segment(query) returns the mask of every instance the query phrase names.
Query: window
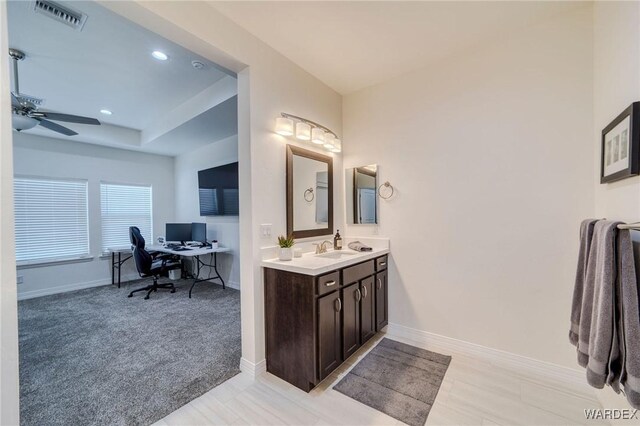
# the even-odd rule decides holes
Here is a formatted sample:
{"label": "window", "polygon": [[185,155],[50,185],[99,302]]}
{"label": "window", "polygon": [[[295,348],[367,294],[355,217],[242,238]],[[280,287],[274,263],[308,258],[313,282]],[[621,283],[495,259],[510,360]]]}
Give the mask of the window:
{"label": "window", "polygon": [[16,257],[17,262],[23,264],[79,258],[89,256],[87,181],[73,180],[57,180],[45,178],[36,178],[16,177],[14,181]]}
{"label": "window", "polygon": [[137,226],[148,243],[152,238],[152,190],[151,186],[130,185],[101,183],[100,187],[101,193],[102,243],[102,250],[104,254],[109,248],[130,247],[129,226]]}

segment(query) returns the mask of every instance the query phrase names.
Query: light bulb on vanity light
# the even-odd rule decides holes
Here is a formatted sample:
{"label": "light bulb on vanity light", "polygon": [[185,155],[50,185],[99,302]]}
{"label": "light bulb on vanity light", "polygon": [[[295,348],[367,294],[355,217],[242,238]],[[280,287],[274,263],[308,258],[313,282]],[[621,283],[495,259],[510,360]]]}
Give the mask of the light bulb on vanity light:
{"label": "light bulb on vanity light", "polygon": [[297,121],[295,130],[296,136],[297,139],[307,141],[311,140],[311,127],[309,124],[302,122],[298,122]]}
{"label": "light bulb on vanity light", "polygon": [[332,150],[334,147],[336,138],[334,134],[330,133],[326,133],[325,135],[324,148],[328,150]]}
{"label": "light bulb on vanity light", "polygon": [[276,120],[276,127],[275,132],[283,136],[292,136],[294,132],[293,133],[294,125],[293,120],[285,117],[277,117]]}
{"label": "light bulb on vanity light", "polygon": [[335,153],[340,153],[341,151],[341,140],[336,138],[334,142],[333,148],[330,150]]}
{"label": "light bulb on vanity light", "polygon": [[314,127],[312,130],[311,135],[311,141],[315,144],[324,144],[325,140],[325,131],[322,129],[318,127]]}

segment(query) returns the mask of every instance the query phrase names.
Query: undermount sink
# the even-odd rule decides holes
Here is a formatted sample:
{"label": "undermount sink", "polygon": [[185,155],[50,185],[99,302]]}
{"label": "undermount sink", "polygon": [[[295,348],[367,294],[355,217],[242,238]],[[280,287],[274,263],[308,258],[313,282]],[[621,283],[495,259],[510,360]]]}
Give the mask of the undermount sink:
{"label": "undermount sink", "polygon": [[335,259],[339,259],[352,256],[356,254],[358,254],[354,252],[333,251],[325,253],[315,255],[321,257],[323,257]]}

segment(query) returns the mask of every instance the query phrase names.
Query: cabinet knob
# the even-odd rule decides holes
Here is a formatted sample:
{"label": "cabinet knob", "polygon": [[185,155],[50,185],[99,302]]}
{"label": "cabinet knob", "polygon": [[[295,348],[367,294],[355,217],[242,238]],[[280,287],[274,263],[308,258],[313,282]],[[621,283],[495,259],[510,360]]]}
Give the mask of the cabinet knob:
{"label": "cabinet knob", "polygon": [[387,263],[385,262],[381,262],[380,261],[379,266],[386,266]]}
{"label": "cabinet knob", "polygon": [[379,278],[377,279],[378,285],[378,289],[381,289],[382,285],[381,279]]}
{"label": "cabinet knob", "polygon": [[360,301],[362,297],[361,294],[360,289],[356,289],[355,292],[355,297],[357,302],[361,302]]}
{"label": "cabinet knob", "polygon": [[363,286],[363,299],[366,299],[368,294],[368,291],[366,286]]}
{"label": "cabinet knob", "polygon": [[325,286],[329,287],[335,285],[336,283],[336,281],[334,280],[330,281],[329,281],[325,283]]}
{"label": "cabinet knob", "polygon": [[337,300],[336,298],[337,306],[335,302],[334,303],[334,307],[336,311],[336,312],[340,312],[342,307],[341,299],[339,297]]}

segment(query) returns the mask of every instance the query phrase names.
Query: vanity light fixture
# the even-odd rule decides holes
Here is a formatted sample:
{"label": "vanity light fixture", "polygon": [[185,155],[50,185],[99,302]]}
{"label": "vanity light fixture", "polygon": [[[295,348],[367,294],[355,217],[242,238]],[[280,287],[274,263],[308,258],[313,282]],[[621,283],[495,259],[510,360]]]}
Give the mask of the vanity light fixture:
{"label": "vanity light fixture", "polygon": [[311,141],[316,144],[324,144],[325,140],[325,131],[322,129],[318,127],[314,127],[313,129],[312,127],[312,136]]}
{"label": "vanity light fixture", "polygon": [[310,141],[315,144],[322,146],[328,151],[336,153],[341,152],[341,141],[334,132],[324,126],[310,120],[297,116],[283,112],[280,117],[276,117],[275,133],[284,136],[294,136],[299,140],[306,141]]}
{"label": "vanity light fixture", "polygon": [[341,148],[341,140],[336,138],[334,142],[334,143],[333,147],[331,151],[335,153],[339,153],[342,151]]}
{"label": "vanity light fixture", "polygon": [[277,117],[276,120],[276,133],[283,136],[293,136],[294,122],[290,118],[284,117]]}
{"label": "vanity light fixture", "polygon": [[328,150],[333,150],[336,138],[335,135],[331,134],[327,134],[326,136],[325,134],[324,148]]}
{"label": "vanity light fixture", "polygon": [[296,138],[300,140],[308,141],[311,140],[311,127],[308,123],[302,122],[297,122],[295,127],[296,131]]}

